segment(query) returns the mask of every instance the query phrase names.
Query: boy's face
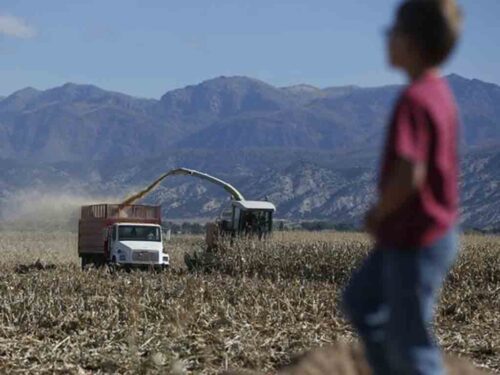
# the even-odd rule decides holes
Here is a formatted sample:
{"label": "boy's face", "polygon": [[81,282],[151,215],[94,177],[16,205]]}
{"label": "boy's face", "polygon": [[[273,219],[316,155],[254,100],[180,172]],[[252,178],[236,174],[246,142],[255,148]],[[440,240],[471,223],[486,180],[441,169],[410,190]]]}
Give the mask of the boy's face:
{"label": "boy's face", "polygon": [[391,66],[395,68],[399,68],[405,70],[410,66],[414,65],[416,57],[414,51],[410,38],[405,34],[399,30],[396,24],[388,30],[387,35],[387,46],[388,62]]}
{"label": "boy's face", "polygon": [[406,37],[394,26],[388,30],[387,35],[387,56],[389,65],[395,68],[405,68],[405,62],[407,59],[407,50],[405,41]]}

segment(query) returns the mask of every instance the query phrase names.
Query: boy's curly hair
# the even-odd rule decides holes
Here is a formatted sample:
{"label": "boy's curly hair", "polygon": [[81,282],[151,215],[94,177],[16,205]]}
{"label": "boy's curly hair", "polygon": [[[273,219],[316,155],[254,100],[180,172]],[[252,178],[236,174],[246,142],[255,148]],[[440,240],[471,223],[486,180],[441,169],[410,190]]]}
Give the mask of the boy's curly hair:
{"label": "boy's curly hair", "polygon": [[452,52],[460,36],[462,27],[462,12],[455,0],[406,0],[398,7],[396,18],[396,29],[412,38],[421,52],[424,59],[429,65],[439,65],[443,63]]}

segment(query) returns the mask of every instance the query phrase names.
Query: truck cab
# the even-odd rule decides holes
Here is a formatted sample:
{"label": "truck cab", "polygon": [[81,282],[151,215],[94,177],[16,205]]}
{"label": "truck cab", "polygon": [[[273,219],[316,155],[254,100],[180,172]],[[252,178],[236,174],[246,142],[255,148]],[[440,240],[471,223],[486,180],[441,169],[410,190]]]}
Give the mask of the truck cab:
{"label": "truck cab", "polygon": [[160,225],[139,223],[125,223],[116,223],[108,228],[107,247],[107,257],[112,264],[129,266],[133,265],[144,266],[150,265],[164,267],[169,266],[169,257],[163,249],[162,229]]}

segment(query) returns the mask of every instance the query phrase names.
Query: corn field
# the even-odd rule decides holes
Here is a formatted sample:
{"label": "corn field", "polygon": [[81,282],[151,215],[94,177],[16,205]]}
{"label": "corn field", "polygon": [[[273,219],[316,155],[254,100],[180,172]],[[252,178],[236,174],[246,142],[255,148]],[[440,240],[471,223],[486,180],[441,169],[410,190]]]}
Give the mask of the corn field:
{"label": "corn field", "polygon": [[[179,236],[167,243],[172,265],[169,271],[158,273],[144,271],[110,272],[106,269],[81,270],[76,248],[76,233],[1,232],[0,240],[0,373],[102,374],[107,373],[140,374],[173,374],[200,373],[213,374],[232,369],[250,369],[271,373],[289,363],[296,355],[312,348],[356,341],[355,335],[338,309],[338,297],[352,270],[370,250],[370,240],[361,234],[287,232],[275,234],[273,239],[263,242],[245,241],[223,244],[216,254],[205,256],[203,266],[191,273],[184,267],[184,253],[201,252],[204,246],[203,237]],[[468,236],[463,238],[461,254],[446,283],[440,303],[436,325],[440,343],[446,352],[470,359],[478,366],[491,372],[500,372],[500,238],[491,236]]]}

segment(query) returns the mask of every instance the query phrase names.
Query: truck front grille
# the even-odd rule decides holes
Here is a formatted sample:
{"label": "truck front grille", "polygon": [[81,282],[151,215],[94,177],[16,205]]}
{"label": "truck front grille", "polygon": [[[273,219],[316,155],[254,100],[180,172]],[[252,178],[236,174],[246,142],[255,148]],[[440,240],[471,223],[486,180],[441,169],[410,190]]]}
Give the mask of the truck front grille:
{"label": "truck front grille", "polygon": [[132,259],[133,261],[142,262],[153,262],[158,263],[159,261],[159,253],[160,252],[156,251],[140,250],[142,251],[133,251],[132,255]]}

